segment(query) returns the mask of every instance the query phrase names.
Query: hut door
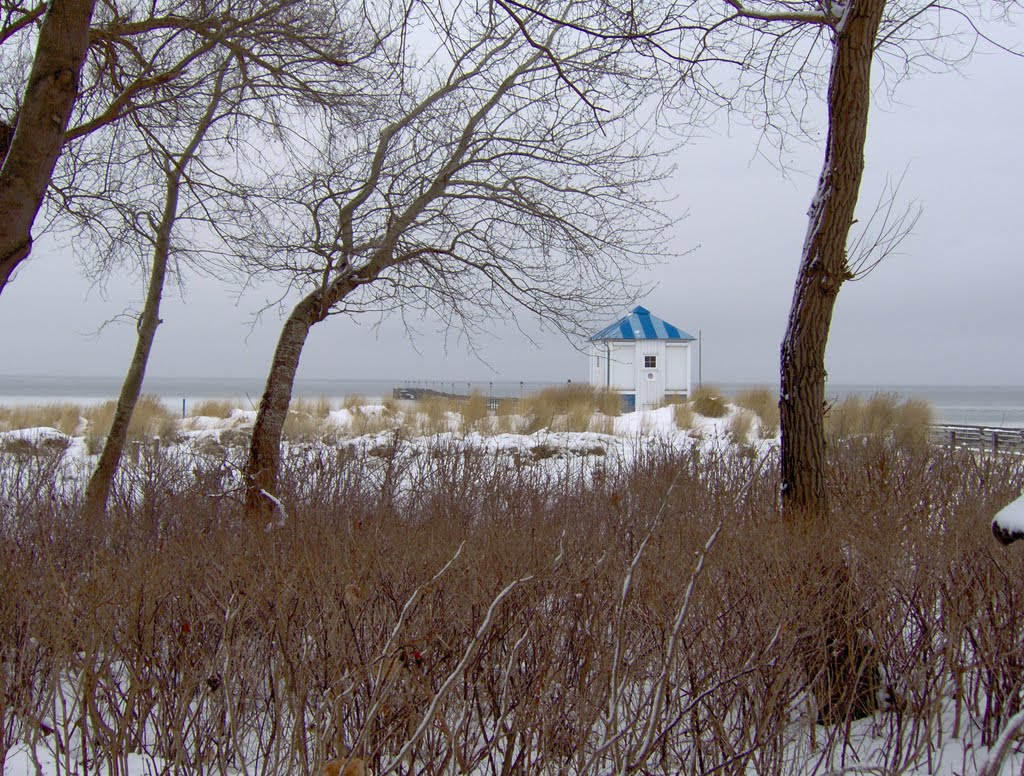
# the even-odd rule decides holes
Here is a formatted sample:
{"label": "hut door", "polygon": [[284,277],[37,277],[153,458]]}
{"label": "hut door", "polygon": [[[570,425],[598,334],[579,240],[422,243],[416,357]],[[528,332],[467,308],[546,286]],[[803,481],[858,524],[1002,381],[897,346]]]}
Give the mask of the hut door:
{"label": "hut door", "polygon": [[646,353],[638,356],[638,383],[637,387],[638,401],[638,409],[650,410],[655,408],[662,400],[664,391],[663,366],[660,362],[662,356],[657,353]]}

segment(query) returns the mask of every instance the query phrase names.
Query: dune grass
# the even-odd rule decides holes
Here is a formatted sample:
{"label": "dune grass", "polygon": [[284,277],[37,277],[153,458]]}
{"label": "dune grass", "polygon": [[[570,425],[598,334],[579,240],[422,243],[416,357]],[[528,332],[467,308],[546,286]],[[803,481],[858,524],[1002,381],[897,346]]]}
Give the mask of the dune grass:
{"label": "dune grass", "polygon": [[525,418],[525,433],[533,433],[545,428],[554,431],[570,431],[583,432],[591,430],[592,420],[597,415],[607,418],[614,418],[620,415],[621,399],[617,393],[586,384],[579,383],[547,388],[525,398],[520,404],[520,412]]}
{"label": "dune grass", "polygon": [[[620,413],[620,395],[581,383],[545,389],[523,399],[503,398],[492,413],[486,397],[477,391],[465,400],[436,396],[405,404],[389,398],[371,407],[363,396],[346,396],[341,406],[349,412],[348,424],[332,425],[327,420],[334,407],[328,399],[297,399],[291,404],[284,429],[284,438],[298,441],[379,434],[401,426],[404,436],[419,436],[450,432],[491,434],[532,433],[538,430],[615,433],[615,419]],[[902,446],[926,446],[933,413],[927,402],[917,399],[900,400],[892,394],[878,393],[867,397],[852,395],[832,404],[826,412],[826,437],[832,442],[857,436],[872,436],[894,440]],[[89,407],[61,403],[0,407],[0,430],[50,426],[70,436],[85,434],[88,450],[98,452],[113,420],[114,403],[109,402]],[[738,392],[733,403],[740,409],[727,424],[726,434],[742,445],[755,429],[762,440],[778,436],[778,406],[776,394],[768,388],[752,388]],[[677,429],[691,432],[700,425],[698,417],[721,418],[729,414],[729,407],[718,388],[706,386],[695,390],[690,400],[669,400]],[[178,416],[155,396],[141,397],[129,431],[132,440],[146,437],[173,438],[178,432]],[[204,400],[193,405],[189,416],[227,418],[242,402],[227,400]]]}
{"label": "dune grass", "polygon": [[84,412],[82,406],[71,403],[49,403],[43,404],[0,406],[0,430],[14,430],[45,427],[53,428],[70,436],[77,434],[83,422]]}
{"label": "dune grass", "polygon": [[825,418],[826,437],[832,442],[855,437],[871,437],[894,440],[902,446],[922,446],[927,444],[929,427],[933,420],[933,411],[926,401],[914,397],[901,402],[897,396],[887,393],[875,393],[868,397],[850,395],[829,406]]}
{"label": "dune grass", "polygon": [[905,401],[899,408],[896,415],[893,433],[895,441],[902,446],[923,447],[929,442],[929,426],[934,423],[934,413],[932,408],[926,400],[916,398],[912,398]]}
{"label": "dune grass", "polygon": [[777,393],[772,389],[765,387],[755,387],[739,391],[734,399],[734,404],[754,413],[758,419],[758,435],[763,439],[770,439],[778,436],[780,419]]}
{"label": "dune grass", "polygon": [[[342,424],[341,428],[335,427],[334,431],[343,435],[360,436],[374,435],[393,430],[403,422],[403,414],[398,402],[393,399],[384,399],[378,404],[372,404],[362,396],[346,396],[341,407],[348,412],[349,420],[347,424]],[[404,418],[407,423],[408,418]]]}
{"label": "dune grass", "polygon": [[[179,428],[179,417],[156,395],[142,395],[136,403],[128,429],[128,440],[152,439],[156,438],[165,441],[173,440],[177,435]],[[87,423],[85,431],[85,442],[90,453],[97,453],[101,450],[112,423],[116,407],[115,402],[110,401],[85,408],[84,413]]]}
{"label": "dune grass", "polygon": [[695,414],[692,405],[687,401],[682,402],[673,402],[669,405],[672,406],[674,423],[678,429],[686,431],[693,429],[696,424]]}
{"label": "dune grass", "polygon": [[485,433],[491,431],[488,403],[487,397],[478,391],[473,391],[467,400],[463,401],[460,410],[462,421],[462,433],[475,432]]}
{"label": "dune grass", "polygon": [[290,403],[283,430],[285,438],[300,440],[307,440],[320,438],[328,432],[326,420],[332,409],[330,402],[324,396],[317,399],[293,399]]}
{"label": "dune grass", "polygon": [[732,443],[738,445],[745,445],[749,443],[749,438],[754,426],[755,415],[752,411],[741,408],[731,414],[726,424],[726,434]]}
{"label": "dune grass", "polygon": [[725,416],[729,413],[728,405],[721,391],[715,386],[705,385],[694,389],[690,403],[693,411],[704,417],[711,418],[720,418]]}
{"label": "dune grass", "polygon": [[461,425],[461,402],[455,399],[441,396],[428,396],[417,400],[413,413],[409,420],[408,425],[413,432],[419,434],[436,434],[448,432],[458,429]]}
{"label": "dune grass", "polygon": [[189,417],[209,417],[225,419],[229,418],[234,410],[243,406],[242,400],[218,399],[205,399],[193,404],[189,412]]}

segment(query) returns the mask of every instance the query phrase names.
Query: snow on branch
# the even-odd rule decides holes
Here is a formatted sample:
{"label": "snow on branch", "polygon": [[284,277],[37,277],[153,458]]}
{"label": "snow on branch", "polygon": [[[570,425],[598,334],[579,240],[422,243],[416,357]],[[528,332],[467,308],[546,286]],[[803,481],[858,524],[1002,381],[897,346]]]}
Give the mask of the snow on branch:
{"label": "snow on branch", "polygon": [[726,0],[727,4],[736,10],[739,16],[745,18],[771,22],[791,22],[824,25],[831,24],[839,20],[823,12],[799,11],[772,11],[748,7],[739,0]]}

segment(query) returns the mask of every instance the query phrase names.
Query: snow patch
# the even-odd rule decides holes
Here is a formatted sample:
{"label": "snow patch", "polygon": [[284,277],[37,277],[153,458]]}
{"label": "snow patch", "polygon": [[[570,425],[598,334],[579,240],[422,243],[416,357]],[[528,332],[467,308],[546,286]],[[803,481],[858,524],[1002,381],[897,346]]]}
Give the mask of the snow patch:
{"label": "snow patch", "polygon": [[995,516],[992,522],[992,531],[996,538],[1004,544],[1008,545],[1017,540],[1024,538],[1024,494],[999,511]]}

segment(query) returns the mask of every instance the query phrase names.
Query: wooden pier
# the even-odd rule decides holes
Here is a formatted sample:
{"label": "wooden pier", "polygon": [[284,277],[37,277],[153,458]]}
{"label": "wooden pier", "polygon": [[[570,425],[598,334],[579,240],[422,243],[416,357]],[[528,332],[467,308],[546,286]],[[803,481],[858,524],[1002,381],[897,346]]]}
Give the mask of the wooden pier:
{"label": "wooden pier", "polygon": [[[437,398],[455,401],[468,401],[472,396],[465,394],[451,393],[423,387],[402,387],[393,389],[392,397],[397,400],[417,401],[421,399]],[[486,399],[489,410],[496,411],[503,397],[488,396]]]}

